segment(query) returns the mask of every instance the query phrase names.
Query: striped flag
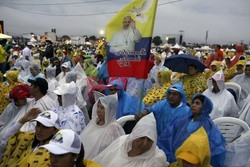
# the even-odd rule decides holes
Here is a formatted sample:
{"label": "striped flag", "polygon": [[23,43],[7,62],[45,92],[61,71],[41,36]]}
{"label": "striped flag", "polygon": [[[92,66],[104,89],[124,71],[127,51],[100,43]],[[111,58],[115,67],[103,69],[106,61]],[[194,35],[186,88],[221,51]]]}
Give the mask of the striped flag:
{"label": "striped flag", "polygon": [[150,51],[152,36],[157,5],[157,0],[134,0],[116,14],[112,20],[108,23],[106,28],[107,36],[107,44],[106,49],[108,69],[109,75],[112,77],[126,77],[147,78],[148,73],[149,69],[148,66]]}

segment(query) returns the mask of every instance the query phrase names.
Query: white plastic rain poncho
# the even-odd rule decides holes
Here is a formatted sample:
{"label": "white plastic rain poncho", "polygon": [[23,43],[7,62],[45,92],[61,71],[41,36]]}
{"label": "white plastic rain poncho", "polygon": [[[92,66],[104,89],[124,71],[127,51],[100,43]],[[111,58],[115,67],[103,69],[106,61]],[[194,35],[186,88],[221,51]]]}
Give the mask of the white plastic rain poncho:
{"label": "white plastic rain poncho", "polygon": [[[164,60],[162,64],[162,61],[161,64],[157,65],[156,62],[156,61],[155,59],[154,65],[151,69],[148,75],[148,77],[152,83],[153,85],[156,81],[157,83],[157,75],[158,71],[163,71],[167,69],[166,67],[162,65],[164,63]],[[159,56],[157,57],[161,59],[161,56]],[[165,61],[165,58],[164,59]]]}
{"label": "white plastic rain poncho", "polygon": [[28,83],[28,81],[27,81],[30,74],[30,72],[29,68],[31,64],[28,60],[23,59],[23,61],[22,59],[20,63],[21,65],[21,71],[19,73],[18,77],[18,81],[25,83]]}
{"label": "white plastic rain poncho", "polygon": [[[7,129],[11,126],[16,122],[20,120],[30,109],[34,108],[38,108],[42,111],[44,111],[49,110],[55,106],[55,102],[47,95],[44,95],[43,97],[36,101],[33,97],[32,99],[27,98],[27,104],[21,107],[19,111],[15,116],[5,127],[0,133],[0,154],[1,156],[1,151],[4,150],[5,147],[7,143],[7,140],[1,138]],[[33,131],[34,133],[36,124],[35,122],[27,122],[21,127],[20,131],[24,132],[25,131]]]}
{"label": "white plastic rain poncho", "polygon": [[[36,101],[34,98],[27,98],[27,104],[21,107],[19,111],[8,123],[5,127],[0,133],[0,137],[1,137],[5,130],[10,126],[16,122],[25,115],[25,113],[32,109],[33,108],[37,108],[41,110],[41,111],[50,110],[50,109],[55,107],[56,103],[47,95],[44,95],[43,97]],[[35,122],[26,122],[22,127],[20,130],[21,131],[35,131]]]}
{"label": "white plastic rain poncho", "polygon": [[[94,105],[92,111],[92,119],[84,130],[80,135],[82,142],[84,146],[85,154],[85,158],[88,159],[92,159],[95,157],[108,146],[116,139],[121,136],[125,134],[123,129],[116,121],[116,111],[118,103],[118,99],[117,94],[107,96],[99,98],[99,99]],[[105,107],[105,124],[101,126],[96,123],[98,118],[97,113],[97,105],[100,100],[101,104]]]}
{"label": "white plastic rain poncho", "polygon": [[55,78],[56,72],[56,68],[54,67],[47,67],[46,70],[46,79],[48,83],[48,91],[50,92],[54,91],[59,84],[58,83],[56,79]]}
{"label": "white plastic rain poncho", "polygon": [[74,79],[75,76],[74,76],[76,73],[76,79],[75,83],[76,83],[78,87],[77,100],[77,104],[78,106],[82,111],[85,117],[85,122],[86,124],[90,121],[87,108],[87,103],[89,100],[88,93],[89,93],[91,89],[89,88],[88,90],[87,85],[87,77],[83,69],[80,64],[81,63],[77,63],[77,64],[74,68],[70,73],[72,73],[70,78],[71,80]]}
{"label": "white plastic rain poncho", "polygon": [[250,131],[248,131],[248,132],[242,135],[241,137],[230,143],[227,143],[226,148],[227,152],[224,166],[227,167],[249,167],[250,164],[248,163],[250,159],[250,149],[249,144],[250,146]]}
{"label": "white plastic rain poncho", "polygon": [[[56,78],[60,85],[61,84],[62,84],[66,83],[66,78],[65,80],[66,73],[64,73],[63,71],[59,74],[58,75]],[[64,62],[61,66],[62,67],[64,67],[70,70],[71,66],[71,64],[68,60],[68,62]]]}
{"label": "white plastic rain poncho", "polygon": [[146,82],[145,86],[143,86],[144,81],[144,79],[139,79],[132,77],[128,77],[127,80],[126,92],[133,96],[134,96],[140,99],[141,97],[141,92],[143,87],[144,87],[143,93],[143,97],[146,91],[147,88],[148,90],[151,85]]}
{"label": "white plastic rain poncho", "polygon": [[[225,87],[224,75],[222,70],[220,70],[213,75],[212,78],[208,79],[207,82],[208,89],[203,92],[203,94],[207,96],[212,101],[214,106],[210,116],[212,120],[218,118],[218,117],[229,116],[238,117],[238,113],[239,109],[233,96]],[[216,93],[212,92],[213,88],[212,80],[213,78],[216,82],[220,90],[220,92]]]}
{"label": "white plastic rain poncho", "polygon": [[75,84],[77,79],[77,74],[71,71],[71,72],[66,73],[65,80],[66,78],[66,83],[69,83],[73,81]]}
{"label": "white plastic rain poncho", "polygon": [[36,64],[31,64],[30,68],[33,67],[31,68],[35,71],[35,75],[31,74],[29,75],[28,79],[35,80],[37,79],[35,78],[46,78],[43,76],[45,75],[41,73],[38,65]]}
{"label": "white plastic rain poncho", "polygon": [[[163,151],[159,149],[156,145],[157,137],[156,125],[156,121],[153,115],[153,113],[151,113],[141,119],[136,125],[133,130],[131,134],[122,136],[120,137],[112,143],[102,152],[97,156],[97,157],[93,159],[104,167],[160,167],[165,167],[167,164],[165,155]],[[146,152],[140,155],[134,157],[130,157],[129,158],[128,153],[131,149],[133,140],[137,139],[143,137],[147,137],[153,141],[153,143],[150,149]]]}
{"label": "white plastic rain poncho", "polygon": [[[8,128],[12,126],[16,122],[25,114],[25,112],[28,108],[28,104],[25,105],[21,107],[16,107],[14,103],[15,102],[11,102],[6,108],[3,113],[0,117],[0,159],[5,150],[7,143],[8,139],[4,139],[2,138]],[[28,99],[27,100],[28,102]]]}
{"label": "white plastic rain poncho", "polygon": [[13,100],[5,109],[0,116],[0,131],[1,133],[2,129],[4,129],[5,126],[14,118],[21,108],[22,107],[19,107],[15,106],[15,104]]}
{"label": "white plastic rain poncho", "polygon": [[61,95],[62,101],[62,106],[58,106],[51,110],[57,113],[59,117],[59,126],[63,129],[70,129],[74,131],[79,134],[81,133],[81,132],[85,127],[86,126],[84,116],[82,112],[78,106],[76,105],[77,97],[77,91],[78,89],[75,83],[73,82],[69,83],[66,83],[59,86],[57,88],[54,92],[55,94],[60,95]]}
{"label": "white plastic rain poncho", "polygon": [[[242,74],[237,75],[232,79],[231,83],[232,82],[236,83],[240,85],[242,89],[242,91],[241,95],[244,100],[250,93],[250,77],[246,76],[246,74],[244,73]],[[245,66],[246,69],[246,66],[250,66],[250,61],[248,61]]]}
{"label": "white plastic rain poncho", "polygon": [[[53,109],[56,105],[57,104],[55,100],[52,100],[47,94],[43,96],[43,97],[36,101],[33,97],[30,102],[27,102],[28,106],[26,110],[23,107],[19,112],[20,114],[16,120],[17,121],[22,117],[23,117],[25,113],[29,111],[30,109],[35,108],[39,108],[42,112],[47,110],[51,110],[52,107]],[[21,131],[35,131],[35,126],[36,126],[35,122],[26,122],[22,127],[20,130]]]}
{"label": "white plastic rain poncho", "polygon": [[56,72],[56,68],[54,67],[47,67],[46,70],[46,79],[48,83],[48,90],[47,94],[54,100],[58,99],[57,98],[56,94],[53,92],[59,85],[58,81],[55,78]]}

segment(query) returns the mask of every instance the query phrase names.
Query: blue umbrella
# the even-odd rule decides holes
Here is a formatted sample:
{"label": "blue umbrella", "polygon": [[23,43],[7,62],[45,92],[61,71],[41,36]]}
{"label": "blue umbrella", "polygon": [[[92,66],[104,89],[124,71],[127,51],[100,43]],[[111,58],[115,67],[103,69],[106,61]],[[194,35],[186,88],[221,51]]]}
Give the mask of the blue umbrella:
{"label": "blue umbrella", "polygon": [[191,64],[192,65],[196,67],[198,72],[203,72],[205,70],[206,66],[195,57],[187,54],[181,54],[179,55],[175,55],[171,56],[165,60],[164,66],[168,67],[170,69],[175,72],[179,72],[188,74],[188,68]]}

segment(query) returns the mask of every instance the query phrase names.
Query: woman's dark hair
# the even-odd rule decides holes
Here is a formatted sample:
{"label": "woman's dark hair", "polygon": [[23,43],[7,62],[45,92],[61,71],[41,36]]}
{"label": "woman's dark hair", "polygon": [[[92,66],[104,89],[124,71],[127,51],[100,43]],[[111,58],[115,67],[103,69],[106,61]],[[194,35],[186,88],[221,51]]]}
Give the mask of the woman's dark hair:
{"label": "woman's dark hair", "polygon": [[193,64],[191,64],[187,67],[194,67],[196,70],[197,68],[198,67]]}
{"label": "woman's dark hair", "polygon": [[199,99],[203,104],[204,102],[205,97],[202,95],[198,95],[195,97],[194,98],[192,102],[196,99]]}
{"label": "woman's dark hair", "polygon": [[244,60],[247,59],[243,56],[241,56],[239,60]]}
{"label": "woman's dark hair", "polygon": [[75,162],[75,166],[78,167],[85,167],[84,163],[83,165],[84,153],[84,149],[83,144],[81,144],[81,148],[80,153],[79,153],[77,158]]}

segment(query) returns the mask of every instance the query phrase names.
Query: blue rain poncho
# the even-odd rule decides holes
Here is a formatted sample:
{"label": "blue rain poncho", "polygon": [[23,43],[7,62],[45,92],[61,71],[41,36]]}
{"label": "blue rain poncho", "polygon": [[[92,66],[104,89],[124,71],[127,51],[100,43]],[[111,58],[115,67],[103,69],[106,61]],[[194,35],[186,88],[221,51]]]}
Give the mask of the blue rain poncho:
{"label": "blue rain poncho", "polygon": [[[183,87],[181,82],[179,82],[169,87],[166,93],[166,100],[162,100],[153,105],[153,106],[145,108],[147,111],[152,112],[153,112],[156,119],[157,124],[157,128],[158,136],[160,136],[163,130],[173,124],[173,122],[177,119],[182,118],[186,116],[191,114],[190,110],[189,112],[189,108],[186,104],[186,97],[184,93]],[[181,95],[182,98],[181,103],[178,107],[171,107],[167,100],[168,98],[168,94],[171,88],[172,88],[175,87]]]}
{"label": "blue rain poncho", "polygon": [[128,115],[134,115],[138,113],[142,109],[145,108],[145,105],[142,101],[141,106],[141,108],[139,109],[140,103],[140,99],[129,94],[124,91],[124,86],[122,83],[120,78],[117,79],[109,83],[109,85],[113,85],[117,90],[118,88],[118,105],[116,113],[116,119],[117,119],[123,116]]}
{"label": "blue rain poncho", "polygon": [[107,61],[105,60],[102,65],[98,70],[98,73],[97,78],[102,81],[103,81],[104,84],[106,84],[108,79],[109,79],[109,76],[107,66]]}
{"label": "blue rain poncho", "polygon": [[204,96],[204,100],[201,111],[198,121],[193,123],[192,120],[193,116],[188,116],[178,120],[174,122],[173,126],[171,126],[165,129],[162,133],[158,140],[158,145],[165,153],[167,157],[169,162],[171,163],[176,161],[175,157],[175,153],[176,151],[188,137],[198,129],[202,127],[205,129],[209,139],[210,150],[211,154],[211,160],[210,162],[212,166],[217,167],[221,167],[223,166],[226,153],[225,144],[225,140],[220,131],[217,127],[213,122],[209,116],[213,108],[213,105],[210,99],[203,95],[199,94],[193,97],[192,102],[195,97],[199,95],[200,96]]}

